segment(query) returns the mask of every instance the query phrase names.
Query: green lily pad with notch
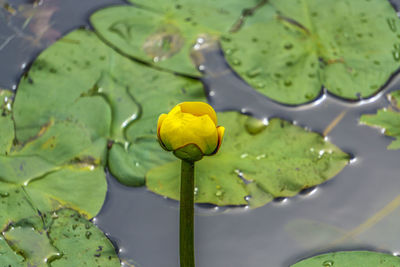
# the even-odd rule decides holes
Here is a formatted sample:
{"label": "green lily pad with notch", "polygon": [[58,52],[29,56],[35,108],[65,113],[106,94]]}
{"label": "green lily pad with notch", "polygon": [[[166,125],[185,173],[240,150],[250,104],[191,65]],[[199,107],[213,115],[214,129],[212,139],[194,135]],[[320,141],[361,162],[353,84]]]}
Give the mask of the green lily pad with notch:
{"label": "green lily pad with notch", "polygon": [[128,59],[120,55],[100,41],[98,37],[91,31],[80,29],[70,33],[45,50],[33,63],[27,74],[20,81],[14,105],[14,115],[16,130],[16,137],[19,142],[24,142],[35,135],[41,129],[53,121],[66,121],[78,122],[91,131],[90,135],[93,140],[102,137],[124,142],[124,127],[138,116],[139,108],[131,93],[131,85],[135,83],[138,66]]}
{"label": "green lily pad with notch", "polygon": [[379,110],[376,114],[366,114],[361,116],[360,122],[367,125],[381,128],[384,130],[384,134],[388,136],[394,137],[395,139],[387,148],[391,150],[400,149],[400,90],[392,93],[388,95],[390,103],[390,107]]}
{"label": "green lily pad with notch", "polygon": [[[396,13],[388,1],[374,0],[369,1],[359,0],[354,1],[342,0],[335,1],[311,0],[272,0],[252,17],[248,18],[244,27],[240,30],[223,39],[221,43],[228,62],[239,75],[260,92],[272,99],[285,104],[301,104],[315,99],[321,92],[321,88],[325,87],[331,93],[339,97],[351,100],[373,96],[388,80],[391,76],[400,66],[400,24]],[[275,14],[271,16],[271,9],[275,9]]]}
{"label": "green lily pad with notch", "polygon": [[249,1],[233,0],[227,2],[207,0],[201,2],[192,0],[184,1],[134,1],[132,3],[140,6],[118,6],[103,9],[94,13],[91,17],[91,22],[96,31],[108,43],[124,54],[161,68],[191,76],[200,76],[200,72],[196,68],[191,59],[191,52],[198,38],[217,40],[221,34],[229,32],[241,15],[243,9],[250,8],[256,5],[260,1],[254,0]]}
{"label": "green lily pad with notch", "polygon": [[291,266],[292,267],[332,267],[336,266],[341,267],[352,267],[356,266],[371,267],[392,267],[400,265],[400,259],[399,257],[387,254],[369,251],[346,251],[344,252],[336,252],[319,255],[308,259],[303,260]]}
{"label": "green lily pad with notch", "polygon": [[[287,197],[296,195],[299,191],[322,183],[333,177],[345,167],[349,160],[349,155],[343,152],[339,148],[325,140],[321,135],[307,131],[286,121],[279,119],[272,119],[267,126],[257,119],[234,112],[218,113],[218,123],[226,128],[224,139],[220,150],[215,156],[207,157],[196,163],[195,199],[196,203],[210,203],[221,206],[228,205],[249,205],[253,207],[259,207],[278,197]],[[174,199],[179,199],[180,169],[180,163],[178,160],[153,168],[146,174],[146,184],[149,190],[161,195]]]}
{"label": "green lily pad with notch", "polygon": [[6,257],[0,257],[0,265],[25,266],[58,266],[120,266],[120,262],[112,244],[104,234],[98,228],[76,211],[71,209],[61,209],[53,212],[41,214],[41,218],[37,216],[31,217],[27,217],[10,225],[0,236],[0,249],[7,252]]}

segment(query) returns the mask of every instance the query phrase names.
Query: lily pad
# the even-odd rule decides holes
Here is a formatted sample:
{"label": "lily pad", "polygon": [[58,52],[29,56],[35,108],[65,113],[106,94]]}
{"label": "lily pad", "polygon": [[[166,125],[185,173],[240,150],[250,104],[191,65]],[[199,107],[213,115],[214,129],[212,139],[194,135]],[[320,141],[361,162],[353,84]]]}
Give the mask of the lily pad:
{"label": "lily pad", "polygon": [[303,104],[316,98],[321,92],[323,85],[334,95],[347,99],[355,100],[372,96],[383,86],[400,65],[400,25],[396,13],[388,1],[377,0],[367,1],[351,1],[343,0],[333,1],[327,4],[321,0],[285,1],[278,0],[264,1],[242,1],[232,0],[228,2],[181,0],[172,2],[132,0],[137,6],[120,6],[103,9],[92,15],[91,21],[95,29],[105,40],[124,54],[165,69],[188,75],[199,76],[198,72],[194,67],[190,55],[196,43],[220,41],[228,62],[237,73],[252,86],[270,98],[286,104]]}
{"label": "lily pad", "polygon": [[[313,100],[320,94],[322,86],[326,87],[330,93],[343,98],[355,100],[372,96],[385,84],[390,77],[400,67],[400,24],[396,13],[388,1],[373,0],[369,1],[353,1],[341,0],[328,2],[319,0],[290,1],[270,0],[268,5],[258,11],[256,15],[247,21],[248,26],[233,34],[228,38],[222,39],[222,46],[228,61],[235,71],[251,85],[265,95],[279,102],[290,104],[301,104]],[[270,16],[271,8],[276,10],[275,15]]]}
{"label": "lily pad", "polygon": [[[218,123],[226,128],[226,132],[221,149],[215,156],[207,157],[196,163],[196,179],[195,202],[200,203],[212,203],[218,205],[244,205],[248,204],[253,207],[259,207],[278,197],[284,197],[293,196],[303,189],[317,185],[333,177],[347,164],[349,159],[348,155],[316,133],[310,132],[281,119],[272,119],[267,126],[253,118],[233,112],[218,113]],[[179,161],[174,161],[152,169],[146,174],[146,184],[149,190],[161,195],[174,199],[179,199],[180,168]]]}
{"label": "lily pad", "polygon": [[8,253],[0,258],[0,264],[6,266],[47,266],[50,264],[53,266],[120,266],[120,262],[112,244],[100,230],[76,211],[69,209],[62,209],[54,212],[41,214],[41,219],[37,216],[24,218],[24,219],[9,226],[0,237],[0,248]]}
{"label": "lily pad", "polygon": [[130,1],[142,7],[124,6],[110,7],[92,14],[91,21],[96,31],[109,43],[125,54],[162,68],[191,76],[200,76],[200,73],[193,64],[190,55],[193,47],[196,43],[198,38],[209,38],[217,40],[223,32],[228,32],[239,17],[243,9],[257,5],[258,0],[253,0],[244,2],[239,0],[232,0],[228,3],[209,0],[199,2],[191,0],[185,1],[180,0],[171,2],[159,1]]}
{"label": "lily pad", "polygon": [[[8,223],[17,221],[29,215],[32,216],[38,212],[46,212],[55,210],[61,207],[71,207],[80,211],[90,218],[98,213],[104,201],[107,189],[107,185],[104,171],[102,167],[92,162],[86,162],[85,158],[92,158],[94,162],[99,161],[99,155],[86,155],[79,159],[76,154],[71,156],[71,158],[57,164],[48,160],[42,154],[44,149],[40,150],[36,154],[23,147],[21,150],[12,151],[8,156],[0,156],[0,167],[2,171],[0,175],[0,207],[2,211],[0,215],[0,227],[4,227]],[[48,137],[44,135],[31,143],[34,143],[41,143],[43,138]],[[66,150],[60,149],[56,145],[54,150],[64,151]],[[74,147],[71,143],[64,145],[68,147]],[[25,147],[29,148],[30,143],[27,143]],[[57,138],[52,140],[57,144]]]}
{"label": "lily pad", "polygon": [[361,115],[360,122],[370,126],[378,127],[383,129],[385,135],[395,137],[395,139],[387,148],[392,150],[396,149],[400,149],[400,91],[396,91],[388,95],[390,102],[390,107],[378,110],[377,114]]}
{"label": "lily pad", "polygon": [[[69,207],[74,208],[90,218],[98,213],[104,201],[107,189],[107,185],[103,168],[107,146],[106,138],[96,136],[91,125],[87,126],[81,122],[68,119],[56,119],[52,118],[27,140],[14,143],[14,122],[11,117],[11,110],[9,110],[9,117],[13,126],[0,134],[9,137],[5,153],[0,156],[0,207],[3,212],[0,215],[0,227],[4,227],[10,223],[18,221],[24,218],[42,213],[53,211],[62,207]],[[30,115],[23,107],[19,110],[21,117],[25,114]],[[103,121],[104,124],[110,126],[106,116]]]}
{"label": "lily pad", "polygon": [[[104,97],[97,92],[104,82],[104,75],[110,72],[117,73],[123,68],[124,62],[130,61],[119,56],[97,39],[95,35],[89,31],[83,30],[75,30],[44,51],[33,63],[28,73],[21,80],[18,86],[18,91],[14,104],[14,115],[17,141],[21,143],[36,135],[39,130],[55,120],[66,120],[76,122],[87,127],[93,140],[99,137],[108,137],[110,130],[111,118],[115,112]],[[130,110],[134,114],[136,106],[133,102]],[[114,66],[121,66],[115,70]]]}
{"label": "lily pad", "polygon": [[[4,227],[8,223],[19,220],[30,214],[35,214],[38,212],[48,212],[63,207],[69,207],[74,208],[80,211],[90,218],[98,213],[104,201],[107,189],[107,185],[104,171],[102,167],[93,163],[78,159],[74,161],[67,160],[63,163],[58,165],[44,159],[39,154],[41,153],[26,155],[27,151],[23,149],[19,151],[10,153],[8,156],[0,156],[0,167],[2,171],[0,175],[0,207],[3,212],[0,215],[0,226]],[[95,155],[86,155],[89,157],[96,160]],[[37,141],[41,141],[40,137]]]}
{"label": "lily pad", "polygon": [[360,266],[367,267],[391,267],[400,265],[400,258],[392,255],[382,253],[367,251],[347,251],[345,252],[337,252],[320,255],[304,260],[292,265],[292,267],[335,267],[333,266],[348,267]]}

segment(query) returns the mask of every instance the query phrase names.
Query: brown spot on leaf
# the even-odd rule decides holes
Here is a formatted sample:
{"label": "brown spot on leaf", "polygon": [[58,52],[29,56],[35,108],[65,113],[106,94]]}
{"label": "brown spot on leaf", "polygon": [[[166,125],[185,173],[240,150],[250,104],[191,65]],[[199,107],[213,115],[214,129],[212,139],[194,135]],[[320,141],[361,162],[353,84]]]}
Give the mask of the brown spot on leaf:
{"label": "brown spot on leaf", "polygon": [[171,57],[180,51],[184,43],[184,40],[178,28],[170,24],[166,24],[161,27],[154,33],[148,36],[142,47],[146,54],[152,58],[155,62],[164,60]]}

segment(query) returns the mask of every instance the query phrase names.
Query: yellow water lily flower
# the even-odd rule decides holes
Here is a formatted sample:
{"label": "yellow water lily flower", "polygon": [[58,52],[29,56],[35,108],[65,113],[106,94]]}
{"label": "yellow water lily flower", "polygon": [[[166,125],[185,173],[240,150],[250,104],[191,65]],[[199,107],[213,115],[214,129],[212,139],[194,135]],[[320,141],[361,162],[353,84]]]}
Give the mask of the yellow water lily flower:
{"label": "yellow water lily flower", "polygon": [[224,134],[225,128],[221,126],[217,126],[217,117],[213,108],[205,102],[184,102],[177,105],[167,114],[161,114],[158,120],[157,131],[158,140],[163,148],[168,151],[173,151],[176,156],[182,159],[194,161],[201,159],[205,155],[212,155],[217,152],[221,144]]}

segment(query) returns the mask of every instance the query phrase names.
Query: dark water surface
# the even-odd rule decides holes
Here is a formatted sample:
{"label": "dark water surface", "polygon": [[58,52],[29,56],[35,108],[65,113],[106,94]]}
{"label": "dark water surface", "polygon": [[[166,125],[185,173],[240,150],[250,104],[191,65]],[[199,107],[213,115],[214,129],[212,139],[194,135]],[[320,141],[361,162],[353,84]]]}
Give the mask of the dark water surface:
{"label": "dark water surface", "polygon": [[[196,243],[197,267],[287,267],[300,259],[322,252],[349,249],[371,249],[400,255],[400,151],[390,151],[385,149],[392,139],[383,135],[380,130],[358,124],[360,115],[366,113],[375,113],[377,109],[387,106],[386,93],[400,89],[400,75],[393,78],[380,94],[371,99],[358,102],[345,102],[323,92],[319,100],[313,103],[299,107],[286,107],[275,103],[254,91],[228,70],[223,58],[215,56],[215,52],[205,52],[206,60],[204,64],[205,82],[211,103],[219,110],[234,109],[262,118],[281,117],[318,132],[322,133],[335,118],[345,111],[344,117],[328,135],[329,140],[354,157],[351,163],[333,179],[315,188],[292,198],[278,200],[257,209],[251,210],[245,207],[238,208],[196,207]],[[178,203],[148,192],[145,188],[131,188],[121,185],[109,176],[109,191],[103,209],[93,221],[118,244],[121,258],[134,263],[136,267],[178,267]],[[31,29],[21,30],[25,18],[6,19],[4,10],[0,10],[0,88],[15,88],[19,77],[35,56],[58,37],[79,26],[88,26],[88,16],[96,9],[113,4],[126,4],[122,1],[110,0],[53,0],[44,2],[37,9],[52,10],[51,27],[44,36],[32,42]],[[9,1],[13,6],[30,3],[29,1]],[[392,2],[400,4],[400,0]]]}

